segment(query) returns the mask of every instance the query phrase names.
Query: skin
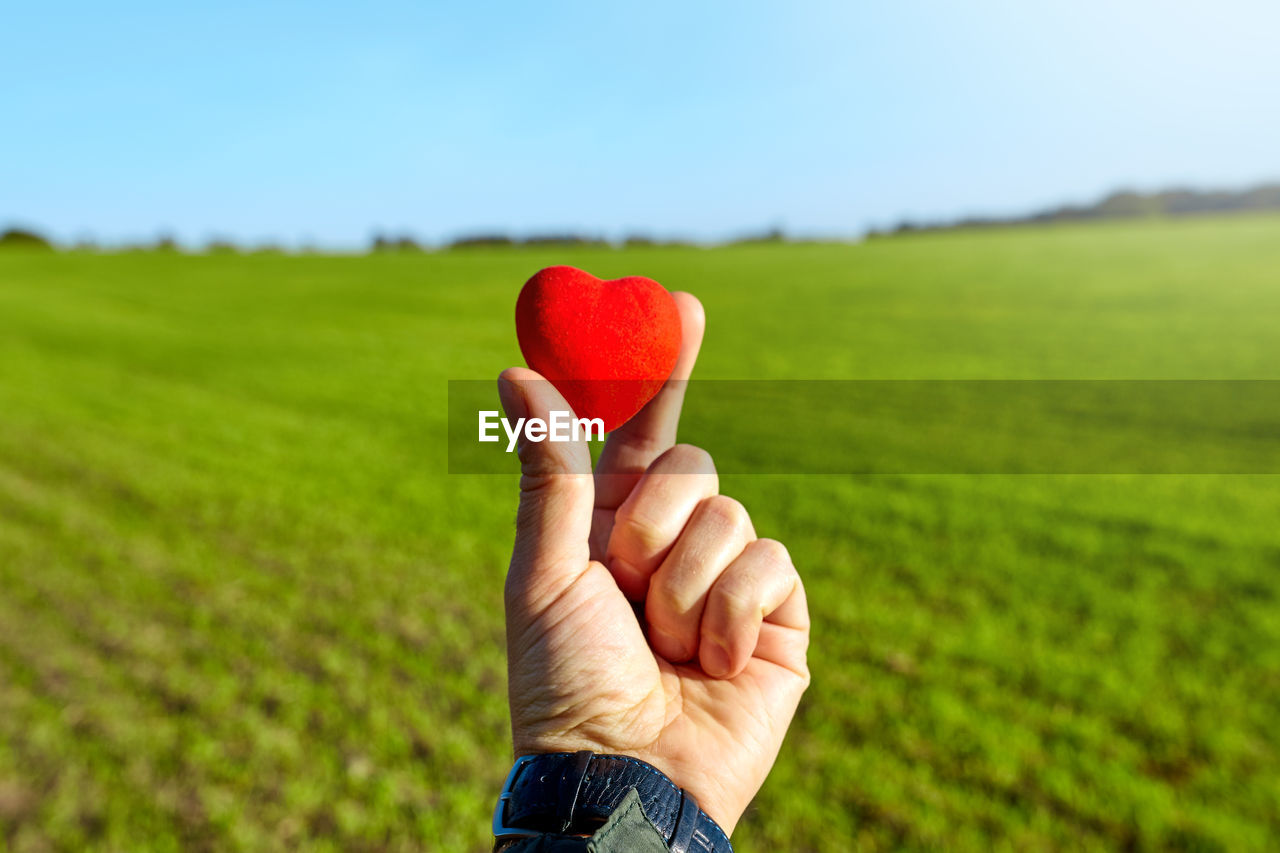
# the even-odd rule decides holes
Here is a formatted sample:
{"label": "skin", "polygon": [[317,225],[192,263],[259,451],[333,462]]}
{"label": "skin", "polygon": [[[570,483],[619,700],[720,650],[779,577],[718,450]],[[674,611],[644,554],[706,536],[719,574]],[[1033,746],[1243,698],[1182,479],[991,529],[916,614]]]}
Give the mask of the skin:
{"label": "skin", "polygon": [[[580,750],[630,755],[654,765],[695,796],[702,808],[730,834],[768,774],[810,677],[806,661],[810,624],[803,586],[784,545],[757,536],[745,507],[720,493],[713,462],[703,449],[674,444],[685,385],[693,369],[705,325],[703,309],[694,296],[677,292],[684,344],[671,381],[636,417],[610,435],[594,474],[585,442],[520,442],[522,472],[515,542],[505,590],[511,720],[515,755]],[[549,412],[570,410],[560,394],[535,371],[512,367],[499,376],[499,391],[507,417],[549,417]]]}

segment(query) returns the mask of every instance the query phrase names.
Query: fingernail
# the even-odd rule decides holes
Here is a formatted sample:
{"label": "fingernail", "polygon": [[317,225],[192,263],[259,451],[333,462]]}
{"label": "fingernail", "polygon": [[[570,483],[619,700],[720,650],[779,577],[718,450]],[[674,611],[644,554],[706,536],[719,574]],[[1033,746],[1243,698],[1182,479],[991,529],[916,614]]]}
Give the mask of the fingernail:
{"label": "fingernail", "polygon": [[722,678],[729,674],[731,666],[731,660],[727,649],[717,641],[711,640],[703,640],[700,656],[704,671],[713,677]]}
{"label": "fingernail", "polygon": [[690,660],[691,654],[685,650],[684,644],[676,637],[659,628],[653,627],[650,633],[651,642],[656,651],[671,662],[675,663]]}

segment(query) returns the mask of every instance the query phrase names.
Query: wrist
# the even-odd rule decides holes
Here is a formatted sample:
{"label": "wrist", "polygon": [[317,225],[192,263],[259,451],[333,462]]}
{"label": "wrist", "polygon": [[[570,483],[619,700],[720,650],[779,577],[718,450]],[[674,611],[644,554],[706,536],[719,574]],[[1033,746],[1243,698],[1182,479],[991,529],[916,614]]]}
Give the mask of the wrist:
{"label": "wrist", "polygon": [[493,825],[498,850],[503,840],[544,833],[591,834],[601,827],[632,789],[636,792],[645,816],[672,851],[679,853],[721,853],[732,850],[726,830],[699,806],[695,795],[683,789],[658,768],[634,756],[598,754],[585,750],[574,753],[559,752],[522,755],[517,759],[507,779],[495,809]]}
{"label": "wrist", "polygon": [[[745,798],[737,788],[742,786],[742,776],[716,762],[679,761],[664,755],[653,755],[649,751],[612,747],[579,737],[567,738],[514,737],[514,756],[572,752],[583,750],[601,754],[630,757],[653,767],[678,788],[691,793],[700,807],[723,831],[726,836],[731,836],[757,788],[753,788]],[[717,766],[723,773],[722,779],[711,772]]]}

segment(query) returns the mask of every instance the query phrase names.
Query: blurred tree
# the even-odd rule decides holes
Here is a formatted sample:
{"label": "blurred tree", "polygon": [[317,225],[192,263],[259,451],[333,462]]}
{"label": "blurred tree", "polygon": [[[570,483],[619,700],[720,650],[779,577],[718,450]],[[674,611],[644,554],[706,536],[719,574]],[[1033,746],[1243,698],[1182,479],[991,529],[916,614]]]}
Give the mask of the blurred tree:
{"label": "blurred tree", "polygon": [[787,237],[781,226],[774,226],[759,232],[746,234],[730,241],[730,245],[743,245],[787,242]]}
{"label": "blurred tree", "polygon": [[240,250],[238,246],[231,240],[222,238],[214,238],[205,246],[205,254],[214,255],[239,254]]}
{"label": "blurred tree", "polygon": [[53,250],[53,244],[46,238],[33,231],[17,228],[11,228],[0,234],[0,248],[40,249],[45,250]]}
{"label": "blurred tree", "polygon": [[489,235],[482,235],[466,236],[458,238],[449,243],[448,247],[452,249],[475,248],[508,247],[516,244],[509,236],[498,234]]}
{"label": "blurred tree", "polygon": [[372,253],[390,252],[421,252],[425,251],[424,247],[411,236],[406,234],[398,237],[392,237],[376,232],[370,249]]}
{"label": "blurred tree", "polygon": [[585,247],[605,247],[609,244],[604,238],[567,233],[565,234],[556,234],[534,235],[526,238],[522,241],[523,245],[533,247],[564,247],[568,248]]}

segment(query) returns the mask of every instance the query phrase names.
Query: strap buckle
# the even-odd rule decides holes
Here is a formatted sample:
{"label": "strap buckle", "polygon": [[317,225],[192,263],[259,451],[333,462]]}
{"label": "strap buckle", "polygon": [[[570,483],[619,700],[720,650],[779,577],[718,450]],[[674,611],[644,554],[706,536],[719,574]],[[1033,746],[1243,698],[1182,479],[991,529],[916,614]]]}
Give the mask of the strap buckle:
{"label": "strap buckle", "polygon": [[513,796],[513,789],[516,781],[527,765],[535,759],[537,755],[527,755],[518,757],[507,777],[494,810],[492,829],[495,839],[536,836],[543,834],[540,830],[506,826],[506,806]]}

